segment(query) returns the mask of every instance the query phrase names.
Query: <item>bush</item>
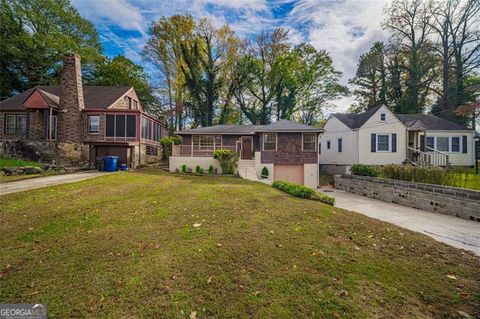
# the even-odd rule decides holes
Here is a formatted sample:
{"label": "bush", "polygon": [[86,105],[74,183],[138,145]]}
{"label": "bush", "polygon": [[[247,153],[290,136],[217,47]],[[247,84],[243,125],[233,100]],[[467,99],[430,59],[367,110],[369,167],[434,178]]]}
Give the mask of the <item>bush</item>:
{"label": "bush", "polygon": [[214,169],[213,165],[210,165],[208,169],[208,174],[214,174]]}
{"label": "bush", "polygon": [[162,146],[163,158],[166,159],[164,158],[168,159],[168,157],[172,155],[172,144],[179,145],[177,144],[181,144],[182,140],[182,138],[178,136],[168,136],[170,137],[165,137],[160,139],[160,142]]}
{"label": "bush", "polygon": [[233,174],[237,165],[237,162],[239,157],[238,153],[231,150],[225,149],[222,149],[214,151],[214,158],[218,160],[222,169],[223,174]]}
{"label": "bush", "polygon": [[186,173],[187,171],[187,165],[185,164],[184,163],[181,167],[181,171],[182,173]]}
{"label": "bush", "polygon": [[459,175],[447,170],[442,169],[438,168],[425,168],[403,165],[399,165],[392,164],[384,166],[380,169],[380,176],[384,178],[407,181],[440,185],[459,185]]}
{"label": "bush", "polygon": [[355,175],[364,176],[377,177],[378,175],[378,171],[376,167],[371,165],[359,164],[353,164],[351,168],[351,173]]}
{"label": "bush", "polygon": [[198,165],[197,165],[195,169],[195,172],[198,174],[204,174],[204,169]]}
{"label": "bush", "polygon": [[319,201],[332,206],[334,205],[335,199],[325,194],[319,194],[314,190],[310,188],[297,184],[284,181],[276,181],[271,184],[275,188],[283,191],[293,196],[303,198]]}
{"label": "bush", "polygon": [[261,172],[261,177],[264,178],[268,178],[269,174],[268,168],[265,166],[264,166]]}

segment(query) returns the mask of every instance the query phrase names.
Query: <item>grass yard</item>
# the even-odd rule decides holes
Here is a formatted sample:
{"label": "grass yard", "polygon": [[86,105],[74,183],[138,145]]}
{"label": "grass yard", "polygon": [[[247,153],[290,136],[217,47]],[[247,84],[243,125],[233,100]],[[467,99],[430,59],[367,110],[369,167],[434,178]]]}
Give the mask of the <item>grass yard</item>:
{"label": "grass yard", "polygon": [[38,162],[21,160],[4,158],[5,157],[0,156],[0,168],[11,166],[18,167],[32,166],[43,167],[43,165],[42,164]]}
{"label": "grass yard", "polygon": [[459,176],[458,181],[459,179],[459,185],[452,185],[455,186],[460,187],[477,190],[480,190],[480,174],[478,175],[475,174],[475,168],[471,168],[455,173]]}
{"label": "grass yard", "polygon": [[480,316],[480,258],[445,245],[427,237],[360,215],[311,201],[292,197],[267,185],[234,178],[178,176],[150,170],[131,173],[118,173],[76,183],[2,196],[0,206],[0,302],[45,303],[51,318],[84,317],[121,318],[160,317],[174,318],[193,317],[200,318],[211,317],[235,318],[244,317],[273,318],[309,317],[326,318],[453,318],[462,310],[474,318]]}

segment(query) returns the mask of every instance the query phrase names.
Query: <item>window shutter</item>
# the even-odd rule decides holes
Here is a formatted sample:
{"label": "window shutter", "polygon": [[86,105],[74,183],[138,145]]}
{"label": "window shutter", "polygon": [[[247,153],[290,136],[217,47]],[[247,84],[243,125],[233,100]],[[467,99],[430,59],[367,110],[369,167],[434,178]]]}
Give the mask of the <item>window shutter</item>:
{"label": "window shutter", "polygon": [[318,150],[318,154],[321,154],[321,143],[319,143]]}
{"label": "window shutter", "polygon": [[376,134],[371,134],[371,152],[376,152]]}
{"label": "window shutter", "polygon": [[397,152],[397,134],[392,134],[392,152]]}
{"label": "window shutter", "polygon": [[425,150],[425,137],[426,136],[422,135],[420,137],[420,150],[424,152]]}
{"label": "window shutter", "polygon": [[467,153],[467,136],[462,136],[462,153]]}

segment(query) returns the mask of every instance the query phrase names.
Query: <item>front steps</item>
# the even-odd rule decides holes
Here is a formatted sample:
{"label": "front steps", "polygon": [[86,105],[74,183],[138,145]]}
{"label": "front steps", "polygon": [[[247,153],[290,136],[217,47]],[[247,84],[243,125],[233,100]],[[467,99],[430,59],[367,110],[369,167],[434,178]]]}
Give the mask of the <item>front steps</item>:
{"label": "front steps", "polygon": [[238,170],[239,176],[245,179],[246,179],[254,181],[259,181],[259,179],[257,175],[255,165],[255,161],[253,160],[239,160],[237,168]]}

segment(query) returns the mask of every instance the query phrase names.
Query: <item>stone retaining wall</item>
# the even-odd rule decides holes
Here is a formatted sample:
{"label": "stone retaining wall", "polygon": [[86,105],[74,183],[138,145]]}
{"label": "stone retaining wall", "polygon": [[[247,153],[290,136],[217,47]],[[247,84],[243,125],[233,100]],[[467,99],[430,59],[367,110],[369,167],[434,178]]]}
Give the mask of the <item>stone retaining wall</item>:
{"label": "stone retaining wall", "polygon": [[410,182],[361,176],[349,175],[335,175],[334,180],[335,188],[376,199],[399,204],[432,212],[456,216],[461,218],[473,220],[480,222],[480,191],[476,191],[453,187]]}

